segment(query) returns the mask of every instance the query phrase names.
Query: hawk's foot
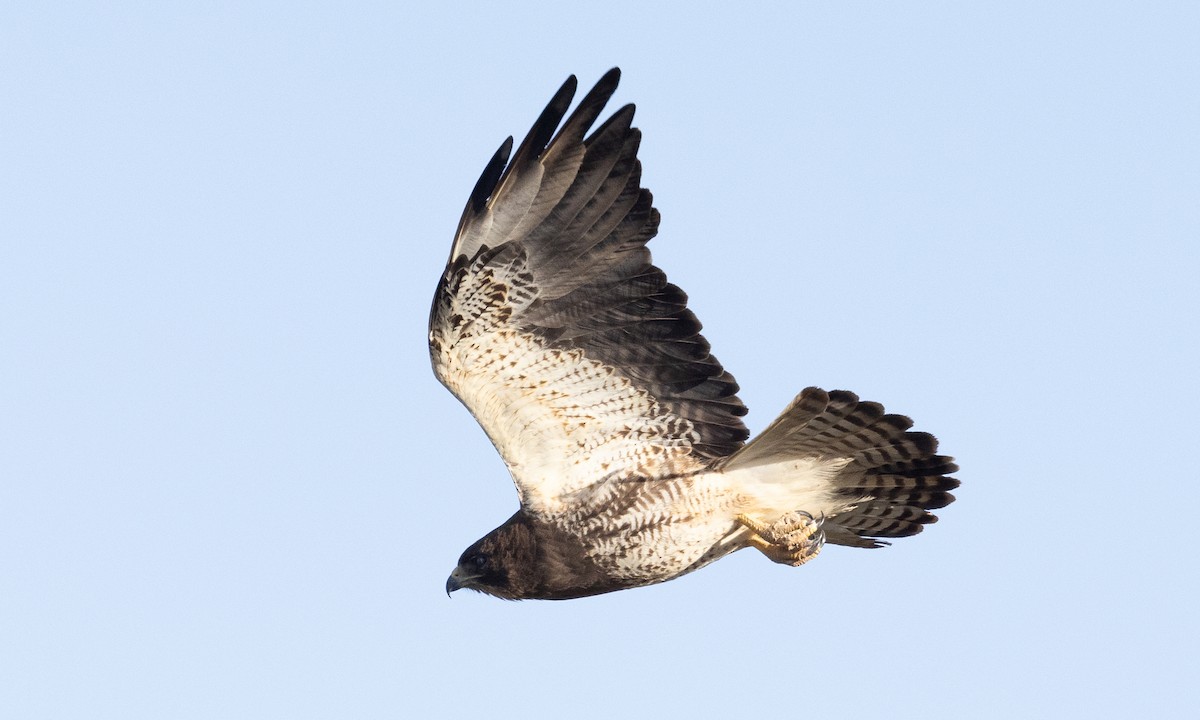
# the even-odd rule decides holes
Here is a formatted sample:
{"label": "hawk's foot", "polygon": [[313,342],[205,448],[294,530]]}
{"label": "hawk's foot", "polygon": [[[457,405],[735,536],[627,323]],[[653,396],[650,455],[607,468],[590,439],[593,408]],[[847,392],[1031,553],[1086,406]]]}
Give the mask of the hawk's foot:
{"label": "hawk's foot", "polygon": [[825,538],[821,525],[825,518],[815,518],[805,511],[794,511],[785,514],[771,524],[763,523],[744,514],[737,516],[737,521],[752,531],[749,543],[775,562],[795,566],[801,565],[818,555],[823,545]]}

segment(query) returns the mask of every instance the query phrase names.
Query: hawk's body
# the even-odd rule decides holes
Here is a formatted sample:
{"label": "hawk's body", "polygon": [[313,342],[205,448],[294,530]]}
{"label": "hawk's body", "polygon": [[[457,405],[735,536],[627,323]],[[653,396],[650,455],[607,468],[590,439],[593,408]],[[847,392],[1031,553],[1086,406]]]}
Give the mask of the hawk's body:
{"label": "hawk's body", "polygon": [[447,588],[470,587],[504,597],[575,597],[670,580],[750,544],[782,562],[801,563],[816,553],[822,540],[873,548],[877,538],[911,535],[936,518],[925,511],[950,503],[953,465],[928,434],[905,432],[912,422],[845,392],[804,391],[776,423],[749,445],[736,383],[711,354],[683,294],[652,264],[645,243],[656,233],[658,217],[649,192],[640,187],[639,132],[630,126],[634,107],[626,106],[584,139],[618,82],[615,69],[601,80],[552,139],[574,92],[574,77],[564,84],[507,166],[510,138],[493,157],[469,200],[430,315],[430,351],[436,375],[476,416],[510,469],[521,501],[519,513],[466,551]]}

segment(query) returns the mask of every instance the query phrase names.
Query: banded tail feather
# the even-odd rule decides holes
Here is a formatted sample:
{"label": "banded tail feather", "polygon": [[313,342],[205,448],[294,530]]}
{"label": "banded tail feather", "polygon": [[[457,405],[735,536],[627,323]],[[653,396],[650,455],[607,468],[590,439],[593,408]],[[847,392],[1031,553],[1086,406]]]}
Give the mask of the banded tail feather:
{"label": "banded tail feather", "polygon": [[751,479],[756,477],[771,510],[778,511],[789,489],[798,504],[795,509],[825,514],[823,526],[827,543],[872,548],[890,544],[882,539],[913,536],[938,518],[928,511],[944,507],[955,500],[951,492],[960,482],[949,475],[959,469],[950,456],[937,455],[938,440],[930,433],[911,431],[912,419],[902,415],[885,413],[882,404],[860,400],[856,394],[844,390],[827,391],[811,387],[801,392],[766,430],[721,465],[723,471],[729,473],[749,470]]}

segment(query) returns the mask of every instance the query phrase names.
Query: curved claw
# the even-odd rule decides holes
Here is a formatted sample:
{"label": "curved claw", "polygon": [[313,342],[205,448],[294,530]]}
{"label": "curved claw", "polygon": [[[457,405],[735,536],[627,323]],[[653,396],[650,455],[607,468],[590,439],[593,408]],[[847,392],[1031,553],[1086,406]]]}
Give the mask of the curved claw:
{"label": "curved claw", "polygon": [[821,526],[825,519],[823,512],[818,519],[805,511],[794,511],[785,514],[772,523],[767,524],[745,515],[739,515],[737,521],[753,532],[747,541],[775,562],[795,566],[802,565],[818,555],[823,546],[825,538]]}

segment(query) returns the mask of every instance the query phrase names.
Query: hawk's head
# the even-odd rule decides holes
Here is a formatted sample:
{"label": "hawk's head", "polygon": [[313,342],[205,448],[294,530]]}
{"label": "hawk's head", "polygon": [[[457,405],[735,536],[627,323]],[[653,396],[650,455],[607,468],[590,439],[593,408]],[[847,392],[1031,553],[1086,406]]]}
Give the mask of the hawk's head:
{"label": "hawk's head", "polygon": [[474,543],[463,552],[456,567],[447,581],[446,588],[448,594],[458,589],[467,588],[506,599],[519,599],[524,596],[521,591],[527,586],[530,574],[536,571],[535,539],[527,524],[513,521],[515,517]]}
{"label": "hawk's head", "polygon": [[467,548],[446,583],[447,593],[467,588],[505,599],[565,599],[597,594],[622,588],[607,577],[586,554],[579,539],[532,520],[521,510],[508,521]]}

